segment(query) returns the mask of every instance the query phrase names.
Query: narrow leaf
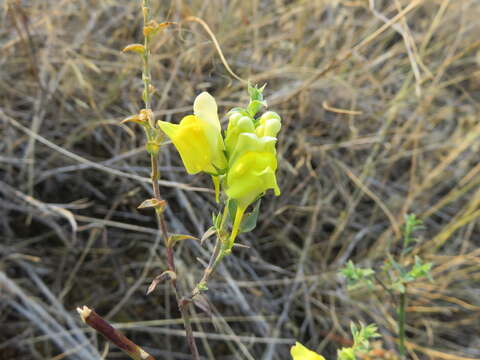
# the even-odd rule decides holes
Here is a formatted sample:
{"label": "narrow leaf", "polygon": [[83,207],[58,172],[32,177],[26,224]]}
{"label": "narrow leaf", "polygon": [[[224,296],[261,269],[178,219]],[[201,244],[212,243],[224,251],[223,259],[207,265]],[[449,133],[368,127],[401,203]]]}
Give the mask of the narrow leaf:
{"label": "narrow leaf", "polygon": [[145,49],[144,45],[140,44],[129,44],[131,45],[127,45],[122,51],[123,52],[134,52],[142,55],[145,53]]}
{"label": "narrow leaf", "polygon": [[201,245],[203,245],[204,241],[208,239],[210,237],[216,233],[217,233],[217,231],[216,227],[212,226],[205,232],[200,240]]}
{"label": "narrow leaf", "polygon": [[155,290],[155,289],[159,283],[169,278],[172,280],[176,280],[177,277],[175,272],[168,270],[166,271],[154,278],[148,289],[146,294],[148,295]]}
{"label": "narrow leaf", "polygon": [[244,216],[244,218],[240,226],[240,233],[250,232],[251,231],[256,227],[258,218],[261,201],[260,199],[255,206],[252,212],[251,212]]}

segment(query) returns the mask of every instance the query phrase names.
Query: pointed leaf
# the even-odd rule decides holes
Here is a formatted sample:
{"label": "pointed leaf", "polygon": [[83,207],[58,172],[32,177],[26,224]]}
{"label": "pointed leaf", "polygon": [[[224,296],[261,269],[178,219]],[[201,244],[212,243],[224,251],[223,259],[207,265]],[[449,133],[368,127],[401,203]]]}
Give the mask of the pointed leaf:
{"label": "pointed leaf", "polygon": [[228,199],[227,203],[228,211],[228,218],[230,223],[233,224],[233,222],[235,218],[237,208],[237,204],[236,200],[232,199]]}
{"label": "pointed leaf", "polygon": [[144,45],[140,44],[129,44],[121,51],[124,52],[134,52],[142,55],[145,53],[145,49]]}
{"label": "pointed leaf", "polygon": [[148,295],[155,290],[155,289],[159,283],[169,278],[172,280],[176,280],[176,273],[172,271],[168,270],[166,271],[154,278],[148,289],[146,294]]}
{"label": "pointed leaf", "polygon": [[217,233],[217,228],[213,226],[212,226],[205,232],[200,240],[201,245],[203,245],[204,241],[206,240],[213,235]]}
{"label": "pointed leaf", "polygon": [[166,201],[165,200],[161,200],[154,198],[150,199],[148,199],[144,201],[137,207],[138,209],[149,208],[155,208],[156,210],[160,210],[164,209],[166,205]]}
{"label": "pointed leaf", "polygon": [[147,126],[148,124],[149,123],[139,117],[138,115],[133,115],[121,121],[120,124],[124,124],[130,122],[136,123],[141,125],[143,126]]}
{"label": "pointed leaf", "polygon": [[240,228],[239,232],[241,233],[250,232],[256,227],[261,201],[260,199],[255,206],[252,212],[249,213],[245,215],[240,226]]}
{"label": "pointed leaf", "polygon": [[178,241],[182,241],[187,239],[194,240],[200,240],[197,238],[189,235],[177,234],[171,234],[168,239],[168,241],[167,245],[170,246],[174,246]]}

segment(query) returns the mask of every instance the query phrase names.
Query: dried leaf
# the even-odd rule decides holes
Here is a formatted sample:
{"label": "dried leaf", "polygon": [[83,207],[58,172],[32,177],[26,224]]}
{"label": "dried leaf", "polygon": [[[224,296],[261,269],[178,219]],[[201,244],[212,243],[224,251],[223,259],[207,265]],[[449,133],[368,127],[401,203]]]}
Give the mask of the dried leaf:
{"label": "dried leaf", "polygon": [[189,235],[177,234],[171,234],[168,239],[168,246],[172,247],[179,241],[185,240],[187,239],[196,240],[198,241],[199,239],[195,237]]}
{"label": "dried leaf", "polygon": [[121,121],[120,123],[123,124],[130,122],[136,123],[141,125],[144,126],[148,124],[149,123],[139,117],[138,115],[133,115]]}
{"label": "dried leaf", "polygon": [[139,209],[148,208],[163,209],[166,205],[166,201],[164,200],[160,200],[155,198],[151,198],[144,201],[137,207]]}
{"label": "dried leaf", "polygon": [[148,289],[146,294],[148,295],[155,290],[159,283],[167,279],[168,278],[172,280],[176,280],[176,273],[172,271],[168,270],[166,271],[154,278]]}
{"label": "dried leaf", "polygon": [[152,20],[144,28],[143,32],[145,37],[154,35],[160,31],[164,30],[166,27],[177,24],[174,22],[163,22],[159,24],[154,20]]}
{"label": "dried leaf", "polygon": [[142,55],[145,53],[145,49],[144,45],[140,44],[129,44],[121,51],[124,52],[134,52]]}
{"label": "dried leaf", "polygon": [[216,228],[212,226],[205,232],[200,240],[201,245],[203,245],[204,241],[206,240],[217,232]]}

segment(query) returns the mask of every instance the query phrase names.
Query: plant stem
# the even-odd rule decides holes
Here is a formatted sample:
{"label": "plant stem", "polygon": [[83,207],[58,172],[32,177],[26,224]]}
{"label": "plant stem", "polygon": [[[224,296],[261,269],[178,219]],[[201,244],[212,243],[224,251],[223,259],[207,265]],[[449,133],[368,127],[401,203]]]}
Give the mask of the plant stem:
{"label": "plant stem", "polygon": [[228,207],[225,205],[221,221],[219,233],[217,233],[216,241],[214,249],[210,258],[207,266],[204,271],[203,276],[192,291],[189,298],[190,302],[196,296],[203,290],[207,288],[208,281],[211,275],[222,260],[226,254],[226,252],[228,249],[227,236],[225,232],[226,221],[228,214]]}
{"label": "plant stem", "polygon": [[[192,354],[193,359],[197,360],[200,358],[193,334],[193,331],[187,307],[187,303],[183,304],[178,289],[177,283],[175,277],[170,279],[175,295],[178,307],[181,313],[186,333],[187,342]],[[156,209],[156,216],[159,229],[163,236],[167,254],[167,265],[169,270],[175,273],[175,267],[173,245],[169,244],[168,239],[169,238],[167,226],[162,211]],[[157,155],[151,154],[152,173],[151,178],[154,195],[157,200],[161,200],[158,182],[159,178],[158,167],[158,160]]]}
{"label": "plant stem", "polygon": [[93,310],[84,305],[82,308],[76,308],[83,321],[117,346],[130,357],[135,360],[155,360],[155,358],[114,328],[104,319]]}
{"label": "plant stem", "polygon": [[[143,58],[143,66],[142,77],[144,84],[144,92],[143,97],[145,105],[146,110],[151,108],[151,96],[150,89],[151,85],[150,68],[149,64],[150,48],[150,36],[144,36],[144,46],[145,50]],[[143,4],[142,8],[144,21],[144,28],[149,23],[150,19],[150,0],[143,0]]]}
{"label": "plant stem", "polygon": [[407,300],[406,289],[405,292],[400,294],[400,302],[398,310],[398,321],[399,343],[399,348],[400,358],[403,359],[405,358],[405,334],[406,312],[406,304]]}
{"label": "plant stem", "polygon": [[[191,323],[187,307],[188,302],[184,304],[179,293],[177,283],[175,278],[171,278],[171,282],[175,295],[178,307],[182,317],[186,333],[187,342],[194,360],[199,360],[200,358],[198,350],[196,346]],[[144,84],[144,92],[143,97],[145,105],[145,109],[151,110],[151,80],[149,60],[150,52],[150,40],[149,36],[145,36],[144,43],[145,50],[143,58],[143,68],[142,77]],[[163,212],[159,209],[155,209],[159,230],[162,234],[166,248],[167,262],[168,270],[175,273],[175,267],[173,245],[169,244],[169,235]],[[151,180],[155,199],[161,200],[160,190],[158,183],[159,179],[158,160],[158,153],[150,153],[151,161]],[[144,22],[144,28],[150,22],[150,0],[143,0],[143,6],[142,6]],[[149,121],[152,128],[156,127],[152,113],[152,117]]]}

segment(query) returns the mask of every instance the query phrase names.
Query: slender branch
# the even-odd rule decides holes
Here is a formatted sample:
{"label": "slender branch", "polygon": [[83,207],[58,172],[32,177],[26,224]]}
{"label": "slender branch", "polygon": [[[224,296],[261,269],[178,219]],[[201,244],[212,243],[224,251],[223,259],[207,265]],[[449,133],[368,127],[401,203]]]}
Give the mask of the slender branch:
{"label": "slender branch", "polygon": [[[171,283],[175,294],[176,299],[184,324],[186,335],[188,345],[192,354],[193,359],[198,360],[200,358],[193,334],[193,331],[186,303],[184,304],[179,293],[176,278],[170,278]],[[167,262],[168,270],[175,273],[175,267],[173,245],[168,242],[169,235],[166,223],[163,214],[161,210],[156,209],[156,216],[159,229],[163,236],[166,248]],[[151,154],[152,172],[152,184],[155,198],[161,201],[158,183],[159,172],[158,174],[158,160],[156,155]]]}
{"label": "slender branch", "polygon": [[[147,110],[151,108],[151,90],[150,92],[151,85],[151,81],[149,61],[150,51],[150,36],[144,36],[144,49],[142,78],[144,83],[144,91],[143,98],[145,103],[145,107]],[[144,28],[149,23],[150,19],[150,0],[143,0],[143,6],[142,6],[144,22]]]}
{"label": "slender branch", "polygon": [[155,358],[114,328],[104,319],[93,310],[85,306],[82,308],[77,308],[77,310],[84,322],[101,334],[107,339],[113,343],[134,360],[155,360]]}
{"label": "slender branch", "polygon": [[205,269],[202,277],[192,291],[189,298],[190,302],[196,296],[203,290],[207,288],[208,281],[211,275],[222,260],[225,255],[228,248],[227,237],[225,233],[226,222],[228,214],[228,207],[226,205],[224,209],[221,222],[220,227],[217,234],[215,246],[206,268]]}
{"label": "slender branch", "polygon": [[219,237],[217,235],[216,243],[208,264],[204,271],[203,276],[197,284],[192,291],[190,295],[190,301],[196,296],[203,290],[207,288],[207,284],[210,276],[223,258],[224,254],[222,250],[222,243]]}
{"label": "slender branch", "polygon": [[[155,128],[155,122],[153,117],[153,113],[149,112],[151,108],[151,77],[149,60],[150,54],[150,36],[146,35],[144,39],[144,43],[143,68],[142,77],[144,84],[144,90],[143,97],[146,109],[149,115],[149,123],[152,128]],[[189,314],[185,304],[182,303],[177,284],[176,277],[170,279],[181,315],[183,320],[186,333],[187,342],[194,360],[198,360],[200,357],[196,346]],[[158,226],[164,240],[166,248],[167,262],[168,270],[175,273],[175,267],[173,247],[169,242],[169,234],[165,220],[161,209],[155,209]],[[151,161],[151,181],[155,199],[161,201],[159,185],[158,155],[157,151],[150,153]],[[150,21],[150,0],[143,0],[143,6],[142,6],[144,22],[144,28]]]}

